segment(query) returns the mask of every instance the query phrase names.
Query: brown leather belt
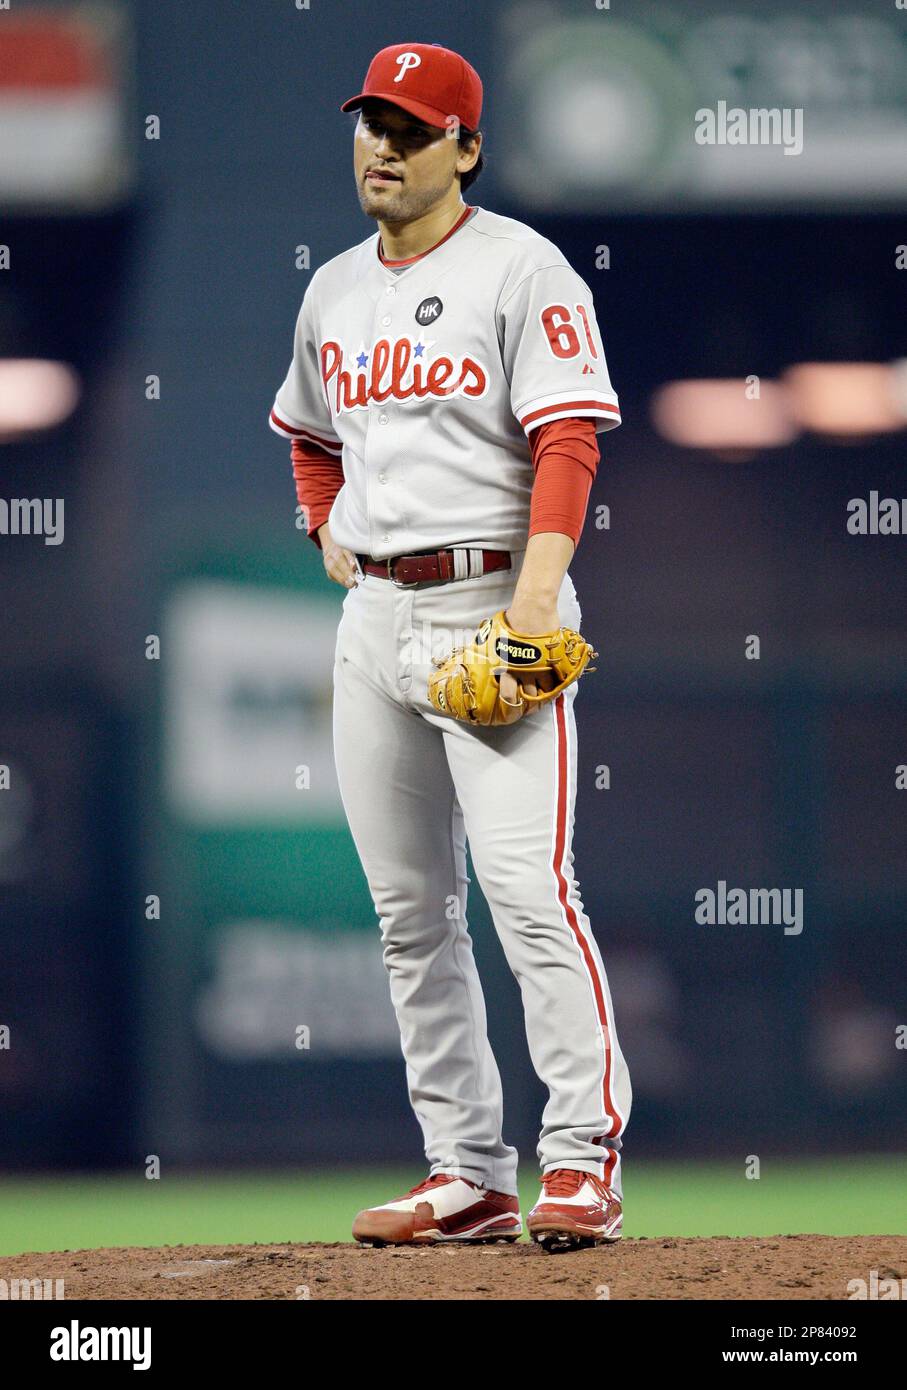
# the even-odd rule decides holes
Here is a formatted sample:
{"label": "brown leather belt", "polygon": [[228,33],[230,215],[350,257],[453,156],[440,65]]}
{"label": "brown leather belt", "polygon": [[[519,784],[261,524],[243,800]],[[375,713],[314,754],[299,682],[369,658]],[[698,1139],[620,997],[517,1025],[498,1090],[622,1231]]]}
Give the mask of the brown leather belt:
{"label": "brown leather belt", "polygon": [[447,582],[480,576],[511,567],[511,554],[507,551],[480,549],[468,547],[456,547],[447,549],[376,560],[363,554],[357,557],[364,573],[390,580],[399,586],[410,586],[425,582]]}

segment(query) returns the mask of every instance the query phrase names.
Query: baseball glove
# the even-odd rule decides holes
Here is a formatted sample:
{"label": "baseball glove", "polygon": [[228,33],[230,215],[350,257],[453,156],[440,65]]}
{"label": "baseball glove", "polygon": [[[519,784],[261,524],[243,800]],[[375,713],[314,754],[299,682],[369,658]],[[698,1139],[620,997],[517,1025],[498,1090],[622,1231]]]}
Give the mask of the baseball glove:
{"label": "baseball glove", "polygon": [[523,704],[541,704],[554,699],[587,669],[589,661],[598,655],[579,633],[565,626],[543,635],[528,635],[516,632],[507,624],[503,610],[481,624],[472,643],[454,649],[448,656],[437,661],[429,678],[428,689],[431,705],[441,713],[472,724],[490,726],[512,722],[514,708],[501,701],[499,676],[508,670],[518,678],[530,676],[535,679],[547,673],[552,679],[551,687],[534,695],[521,690]]}

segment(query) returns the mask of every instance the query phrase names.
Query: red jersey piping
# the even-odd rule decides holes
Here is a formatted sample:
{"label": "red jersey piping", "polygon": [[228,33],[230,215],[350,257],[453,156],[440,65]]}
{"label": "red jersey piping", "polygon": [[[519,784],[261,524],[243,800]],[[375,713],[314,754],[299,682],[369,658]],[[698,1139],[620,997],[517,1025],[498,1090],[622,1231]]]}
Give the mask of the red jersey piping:
{"label": "red jersey piping", "polygon": [[410,258],[402,260],[392,260],[386,259],[383,253],[380,235],[378,243],[378,257],[382,264],[390,268],[401,268],[411,265],[426,256],[439,247],[457,232],[470,215],[477,209],[467,204],[463,213],[443,237],[431,247],[420,253]]}

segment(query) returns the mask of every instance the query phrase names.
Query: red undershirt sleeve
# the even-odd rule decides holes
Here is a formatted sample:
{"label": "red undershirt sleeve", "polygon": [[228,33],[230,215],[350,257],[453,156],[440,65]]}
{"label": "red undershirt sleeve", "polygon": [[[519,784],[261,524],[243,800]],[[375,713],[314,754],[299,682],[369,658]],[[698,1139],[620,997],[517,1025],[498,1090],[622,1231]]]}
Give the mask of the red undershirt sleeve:
{"label": "red undershirt sleeve", "polygon": [[334,501],[344,482],[343,468],[340,458],[308,440],[294,437],[291,444],[291,459],[297,499],[305,517],[307,534],[320,549],[321,543],[317,534],[318,528],[327,521]]}
{"label": "red undershirt sleeve", "polygon": [[578,544],[585,518],[591,488],[600,458],[594,418],[571,417],[550,422],[530,431],[529,439],[535,476],[531,500],[529,536],[542,532],[558,532],[570,536]]}

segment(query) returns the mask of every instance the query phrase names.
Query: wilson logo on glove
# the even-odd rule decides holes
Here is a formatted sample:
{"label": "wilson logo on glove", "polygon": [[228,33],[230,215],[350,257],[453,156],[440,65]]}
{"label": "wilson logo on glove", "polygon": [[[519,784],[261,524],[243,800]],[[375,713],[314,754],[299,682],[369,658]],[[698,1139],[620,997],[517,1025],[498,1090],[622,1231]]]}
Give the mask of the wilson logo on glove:
{"label": "wilson logo on glove", "polygon": [[542,658],[542,653],[540,647],[516,642],[512,639],[499,637],[496,644],[496,650],[499,657],[506,663],[523,667],[539,662]]}
{"label": "wilson logo on glove", "polygon": [[483,620],[472,644],[454,649],[449,656],[437,661],[428,683],[429,698],[435,710],[463,721],[484,726],[511,723],[513,716],[501,702],[499,679],[506,670],[520,677],[549,675],[552,681],[552,688],[532,694],[521,688],[521,700],[524,705],[541,704],[554,699],[587,670],[594,670],[588,664],[597,654],[579,633],[564,626],[549,634],[530,636],[514,632],[507,624],[502,609],[494,618]]}

